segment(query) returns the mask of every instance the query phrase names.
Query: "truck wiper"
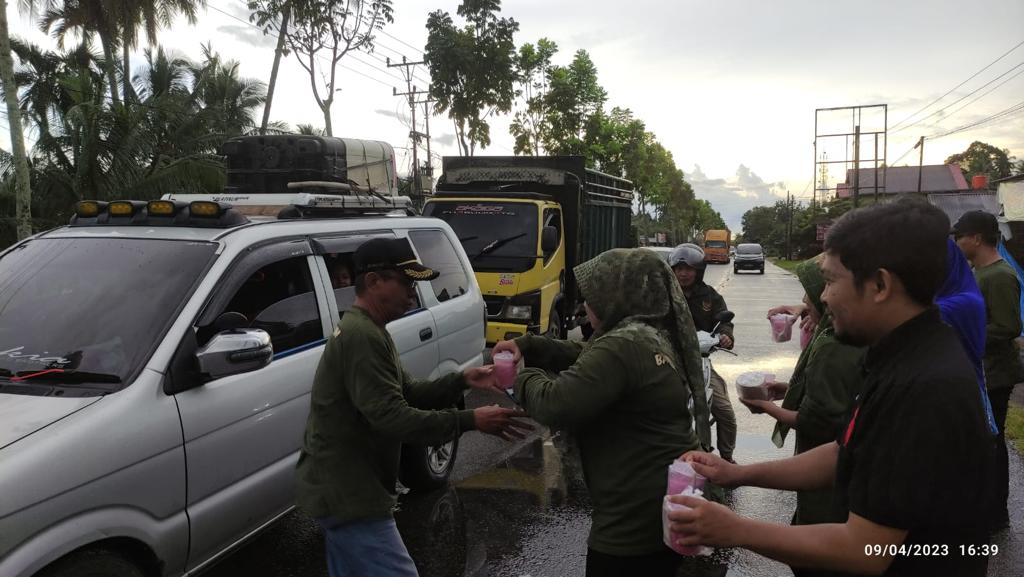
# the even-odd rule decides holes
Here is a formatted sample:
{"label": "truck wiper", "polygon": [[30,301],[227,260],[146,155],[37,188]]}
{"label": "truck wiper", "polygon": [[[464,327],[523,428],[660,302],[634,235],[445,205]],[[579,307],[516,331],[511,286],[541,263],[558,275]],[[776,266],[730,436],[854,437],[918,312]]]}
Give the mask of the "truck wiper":
{"label": "truck wiper", "polygon": [[526,236],[525,232],[513,236],[495,240],[486,246],[478,253],[470,259],[472,261],[480,257],[488,254],[515,240]]}
{"label": "truck wiper", "polygon": [[122,380],[118,375],[74,370],[56,369],[47,369],[40,371],[23,371],[10,378],[11,382],[34,381],[45,381],[69,384],[92,383],[100,383],[121,384]]}

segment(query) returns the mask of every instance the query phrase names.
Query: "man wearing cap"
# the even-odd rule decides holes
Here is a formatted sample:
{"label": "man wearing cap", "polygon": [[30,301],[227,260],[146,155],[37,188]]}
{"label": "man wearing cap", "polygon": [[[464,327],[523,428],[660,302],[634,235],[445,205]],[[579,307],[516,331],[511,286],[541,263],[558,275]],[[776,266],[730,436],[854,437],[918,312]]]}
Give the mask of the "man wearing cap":
{"label": "man wearing cap", "polygon": [[439,274],[418,262],[408,239],[373,239],[360,246],[354,254],[356,299],[327,342],[313,383],[310,412],[297,468],[297,505],[324,527],[329,576],[417,576],[417,571],[399,535],[393,517],[401,444],[405,442],[434,445],[449,441],[472,429],[509,439],[521,438],[530,425],[513,419],[526,413],[494,406],[462,411],[454,408],[467,386],[498,390],[490,369],[475,368],[429,381],[413,380],[402,368],[398,352],[385,326],[404,314],[415,295],[415,282],[434,280]]}
{"label": "man wearing cap", "polygon": [[1020,300],[1021,288],[1014,269],[1002,259],[997,249],[1000,233],[996,217],[983,211],[971,211],[964,214],[953,227],[952,234],[961,250],[972,265],[978,285],[984,298],[987,318],[985,352],[983,362],[987,389],[994,417],[998,427],[996,453],[995,494],[992,528],[997,530],[1009,527],[1009,519],[1007,506],[1009,481],[1007,452],[1004,427],[1008,411],[1009,399],[1015,385],[1024,378],[1020,357],[1015,341],[1022,331]]}
{"label": "man wearing cap", "polygon": [[[669,256],[669,262],[684,293],[697,331],[711,332],[719,324],[714,318],[721,312],[728,309],[723,297],[703,280],[706,267],[704,251],[698,246],[691,243],[685,243],[676,247]],[[710,411],[716,422],[717,441],[719,453],[726,460],[732,462],[737,433],[737,422],[724,379],[712,368],[710,382],[713,394]],[[720,347],[731,350],[734,346],[733,329],[732,323],[722,323],[719,327],[719,339]]]}

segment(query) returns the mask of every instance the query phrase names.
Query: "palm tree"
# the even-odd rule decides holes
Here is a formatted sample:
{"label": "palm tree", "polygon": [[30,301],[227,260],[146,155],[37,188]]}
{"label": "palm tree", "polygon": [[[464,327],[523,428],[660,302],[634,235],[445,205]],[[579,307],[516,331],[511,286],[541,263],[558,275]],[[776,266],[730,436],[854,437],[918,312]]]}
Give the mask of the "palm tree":
{"label": "palm tree", "polygon": [[140,28],[145,31],[148,42],[151,47],[157,43],[158,29],[172,25],[175,15],[180,14],[185,16],[190,24],[196,24],[197,8],[206,4],[205,0],[106,0],[112,16],[118,23],[122,52],[121,70],[124,77],[124,98],[126,102],[131,98],[131,83],[127,81],[131,76],[130,51],[138,46]]}
{"label": "palm tree", "polygon": [[[7,0],[0,0],[0,81],[3,85],[4,97],[7,109],[15,177],[15,216],[18,240],[32,235],[31,198],[30,174],[17,92],[17,85],[14,76],[14,68],[7,15]],[[34,15],[38,4],[35,0],[20,0],[19,4],[22,10]],[[49,0],[44,5],[49,8]]]}
{"label": "palm tree", "polygon": [[111,102],[115,105],[120,105],[121,101],[118,89],[116,49],[120,46],[118,24],[108,2],[103,0],[63,0],[62,5],[47,10],[40,21],[40,29],[44,32],[51,33],[58,41],[58,47],[63,50],[66,37],[70,34],[75,34],[81,37],[83,44],[87,43],[93,33],[99,37],[103,53],[103,68],[106,73]]}

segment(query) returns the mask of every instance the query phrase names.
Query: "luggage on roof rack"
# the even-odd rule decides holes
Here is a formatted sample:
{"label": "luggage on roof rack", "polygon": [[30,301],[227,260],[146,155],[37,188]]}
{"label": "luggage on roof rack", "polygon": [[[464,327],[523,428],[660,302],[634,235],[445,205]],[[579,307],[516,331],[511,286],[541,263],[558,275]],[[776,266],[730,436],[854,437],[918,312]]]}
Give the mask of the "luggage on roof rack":
{"label": "luggage on roof rack", "polygon": [[389,196],[397,193],[397,179],[393,147],[384,142],[369,140],[287,134],[283,135],[243,136],[230,139],[222,145],[220,152],[226,159],[227,184],[225,190],[232,194],[280,194],[288,191],[289,183],[311,181],[349,184]]}

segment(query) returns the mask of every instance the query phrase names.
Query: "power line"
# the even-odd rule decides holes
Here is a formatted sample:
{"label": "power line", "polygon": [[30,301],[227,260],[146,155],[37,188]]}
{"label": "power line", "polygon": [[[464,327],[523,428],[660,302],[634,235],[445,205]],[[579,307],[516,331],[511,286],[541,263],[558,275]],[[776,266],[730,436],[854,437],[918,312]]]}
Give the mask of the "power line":
{"label": "power line", "polygon": [[899,132],[919,124],[940,113],[954,105],[966,99],[1017,69],[1024,66],[1024,60],[1012,68],[995,78],[953,102],[912,123],[890,132],[894,133]]}
{"label": "power line", "polygon": [[938,102],[971,80],[972,80],[1006,56],[1024,44],[1023,40],[1012,48],[1004,53],[973,75],[930,103],[891,127],[890,130],[894,130],[899,126]]}
{"label": "power line", "polygon": [[961,110],[983,98],[992,92],[1021,75],[1024,74],[1024,69],[1022,69],[1015,74],[969,102],[958,108],[945,117],[947,118],[951,117]]}
{"label": "power line", "polygon": [[[262,29],[256,25],[227,12],[208,2],[207,7],[232,19],[262,32]],[[390,87],[390,84],[339,62],[337,66],[355,73],[386,86]],[[376,71],[383,72],[392,79],[390,74],[358,59],[353,58],[358,62],[371,67]],[[318,54],[317,57],[324,63],[329,64],[330,60],[326,57]]]}
{"label": "power line", "polygon": [[1001,120],[1014,115],[1019,112],[1024,111],[1024,101],[1022,101],[998,113],[989,116],[978,121],[961,126],[942,133],[927,137],[928,141],[948,136],[987,124],[997,120]]}

